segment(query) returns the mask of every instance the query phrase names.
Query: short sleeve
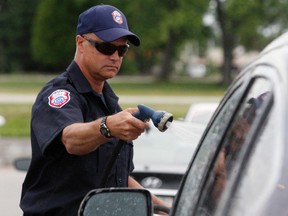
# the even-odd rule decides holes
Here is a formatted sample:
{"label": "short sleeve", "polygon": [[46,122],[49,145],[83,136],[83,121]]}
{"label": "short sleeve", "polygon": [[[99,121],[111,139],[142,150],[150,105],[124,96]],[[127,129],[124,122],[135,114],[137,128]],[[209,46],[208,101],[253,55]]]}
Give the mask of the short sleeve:
{"label": "short sleeve", "polygon": [[69,90],[65,89],[54,89],[42,92],[38,96],[32,110],[31,129],[31,133],[33,133],[42,152],[42,154],[49,145],[62,131],[65,127],[71,124],[78,122],[83,122],[83,116],[81,108],[81,100],[79,100],[79,95],[74,91]]}

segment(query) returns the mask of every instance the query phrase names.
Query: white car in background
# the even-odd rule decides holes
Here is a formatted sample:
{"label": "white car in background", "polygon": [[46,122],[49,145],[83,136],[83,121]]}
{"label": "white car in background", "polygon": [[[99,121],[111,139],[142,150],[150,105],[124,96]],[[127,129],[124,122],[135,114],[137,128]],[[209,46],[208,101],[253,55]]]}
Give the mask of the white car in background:
{"label": "white car in background", "polygon": [[207,125],[212,116],[219,104],[220,103],[213,102],[215,103],[210,103],[206,102],[208,103],[198,103],[192,104],[188,110],[188,111],[185,116],[184,121]]}
{"label": "white car in background", "polygon": [[0,115],[0,127],[4,125],[6,122],[6,121],[4,117]]}
{"label": "white car in background", "polygon": [[162,133],[154,127],[153,123],[151,121],[149,129],[136,140],[134,142],[134,159],[135,169],[132,175],[135,179],[141,183],[144,187],[149,189],[153,193],[165,200],[168,203],[172,203],[180,183],[192,156],[205,129],[209,121],[217,107],[219,103],[198,103],[192,105],[188,111],[184,120],[174,120],[166,131]]}

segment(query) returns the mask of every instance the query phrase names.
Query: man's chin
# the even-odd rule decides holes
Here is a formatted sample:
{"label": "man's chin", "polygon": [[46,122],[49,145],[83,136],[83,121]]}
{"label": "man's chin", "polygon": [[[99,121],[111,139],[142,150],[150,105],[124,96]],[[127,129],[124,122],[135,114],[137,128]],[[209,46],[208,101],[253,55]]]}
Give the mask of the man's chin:
{"label": "man's chin", "polygon": [[105,78],[108,79],[114,78],[117,74],[117,72],[108,72],[105,74]]}

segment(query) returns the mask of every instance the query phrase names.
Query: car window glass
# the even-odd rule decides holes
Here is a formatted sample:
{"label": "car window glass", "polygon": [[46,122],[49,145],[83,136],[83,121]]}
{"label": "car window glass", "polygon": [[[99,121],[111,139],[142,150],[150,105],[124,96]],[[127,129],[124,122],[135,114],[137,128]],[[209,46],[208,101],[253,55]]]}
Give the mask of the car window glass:
{"label": "car window glass", "polygon": [[221,200],[225,190],[231,188],[232,177],[239,173],[239,159],[241,155],[247,147],[252,136],[252,132],[255,128],[257,124],[256,120],[260,118],[262,109],[269,100],[265,100],[271,95],[272,85],[266,80],[262,78],[259,78],[253,81],[241,105],[239,110],[233,119],[232,123],[230,124],[222,144],[222,148],[219,152],[212,171],[210,172],[204,187],[198,207],[197,211],[197,215],[214,215],[218,207],[219,201]]}
{"label": "car window glass", "polygon": [[[283,193],[286,181],[282,182],[276,177],[281,176],[281,170],[279,168],[283,162],[284,150],[283,142],[280,141],[281,137],[279,133],[281,129],[281,124],[279,124],[279,115],[277,115],[277,108],[273,103],[273,107],[270,112],[264,128],[257,140],[254,149],[251,149],[251,156],[246,169],[243,173],[238,188],[234,194],[230,211],[228,215],[242,216],[243,215],[267,215],[263,211],[267,205],[267,200],[271,195],[271,193]],[[271,212],[267,214],[271,216]]]}
{"label": "car window glass", "polygon": [[203,179],[204,174],[208,167],[208,163],[212,158],[217,148],[217,144],[220,140],[237,106],[237,104],[243,92],[242,90],[242,86],[240,86],[235,93],[231,95],[218,114],[208,130],[208,131],[194,160],[193,164],[188,173],[182,188],[181,193],[179,197],[178,203],[175,210],[175,215],[179,215],[183,216],[187,215],[191,215],[190,210],[191,212],[194,206],[190,204],[195,203],[196,195],[200,188],[200,184]]}
{"label": "car window glass", "polygon": [[[249,161],[249,166],[247,166],[247,169],[243,174],[242,180],[239,184],[240,187],[233,197],[232,200],[233,204],[229,214],[237,216],[248,215],[264,215],[257,211],[264,208],[258,208],[265,205],[265,200],[268,194],[270,194],[275,188],[275,181],[274,177],[278,175],[273,174],[279,170],[276,168],[281,160],[281,156],[283,152],[281,146],[273,146],[273,148],[267,148],[268,145],[272,143],[274,144],[276,139],[275,132],[270,129],[276,127],[274,119],[272,115],[269,119],[268,125],[265,128],[262,134],[257,141],[255,151],[252,152],[251,161]],[[269,177],[267,177],[267,173],[269,173]]]}

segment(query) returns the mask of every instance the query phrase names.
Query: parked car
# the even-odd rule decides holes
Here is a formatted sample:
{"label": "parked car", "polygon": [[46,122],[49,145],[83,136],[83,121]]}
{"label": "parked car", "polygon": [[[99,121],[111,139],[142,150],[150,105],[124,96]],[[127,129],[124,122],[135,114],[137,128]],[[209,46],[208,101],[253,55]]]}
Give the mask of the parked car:
{"label": "parked car", "polygon": [[[0,137],[0,203],[0,207],[1,215],[10,216],[20,216],[22,212],[19,206],[20,198],[21,194],[22,184],[26,175],[26,170],[24,173],[18,169],[18,163],[14,164],[15,159],[20,162],[24,160],[20,160],[21,157],[25,157],[31,155],[30,144],[30,138],[8,138]],[[20,164],[26,165],[21,162]],[[17,166],[16,170],[14,165]],[[22,169],[26,169],[25,167]]]}
{"label": "parked car", "polygon": [[188,122],[174,120],[170,127],[166,131],[162,133],[150,123],[151,125],[147,131],[134,141],[134,162],[135,168],[132,175],[140,184],[151,191],[154,194],[160,197],[168,203],[172,204],[173,201],[176,194],[182,178],[186,170],[193,153],[197,146],[202,134],[204,131],[207,124],[195,124]]}
{"label": "parked car", "polygon": [[0,114],[0,127],[4,125],[5,125],[6,121],[6,119],[2,116]]}
{"label": "parked car", "polygon": [[[248,215],[259,216],[274,215],[281,216],[288,215],[287,201],[288,197],[288,85],[288,32],[274,41],[261,52],[258,58],[244,69],[230,86],[208,125],[202,137],[183,178],[177,195],[170,212],[171,216],[213,215],[220,216],[243,216]],[[100,212],[100,215],[115,215],[116,210],[118,215],[134,215],[137,210],[141,209],[136,215],[152,215],[152,209],[151,198],[146,190],[133,190],[119,191],[111,189],[105,190],[93,190],[85,197],[79,209],[79,215],[87,215],[92,212]],[[109,200],[109,208],[105,209],[106,205],[100,206],[96,203],[103,203],[103,200]],[[101,214],[103,209],[109,214]],[[168,149],[164,148],[162,154]]]}
{"label": "parked car", "polygon": [[208,102],[206,103],[194,103],[189,107],[188,111],[185,116],[184,121],[189,122],[200,124],[204,125],[206,127],[212,116],[219,104],[219,103],[214,102],[208,103]]}

